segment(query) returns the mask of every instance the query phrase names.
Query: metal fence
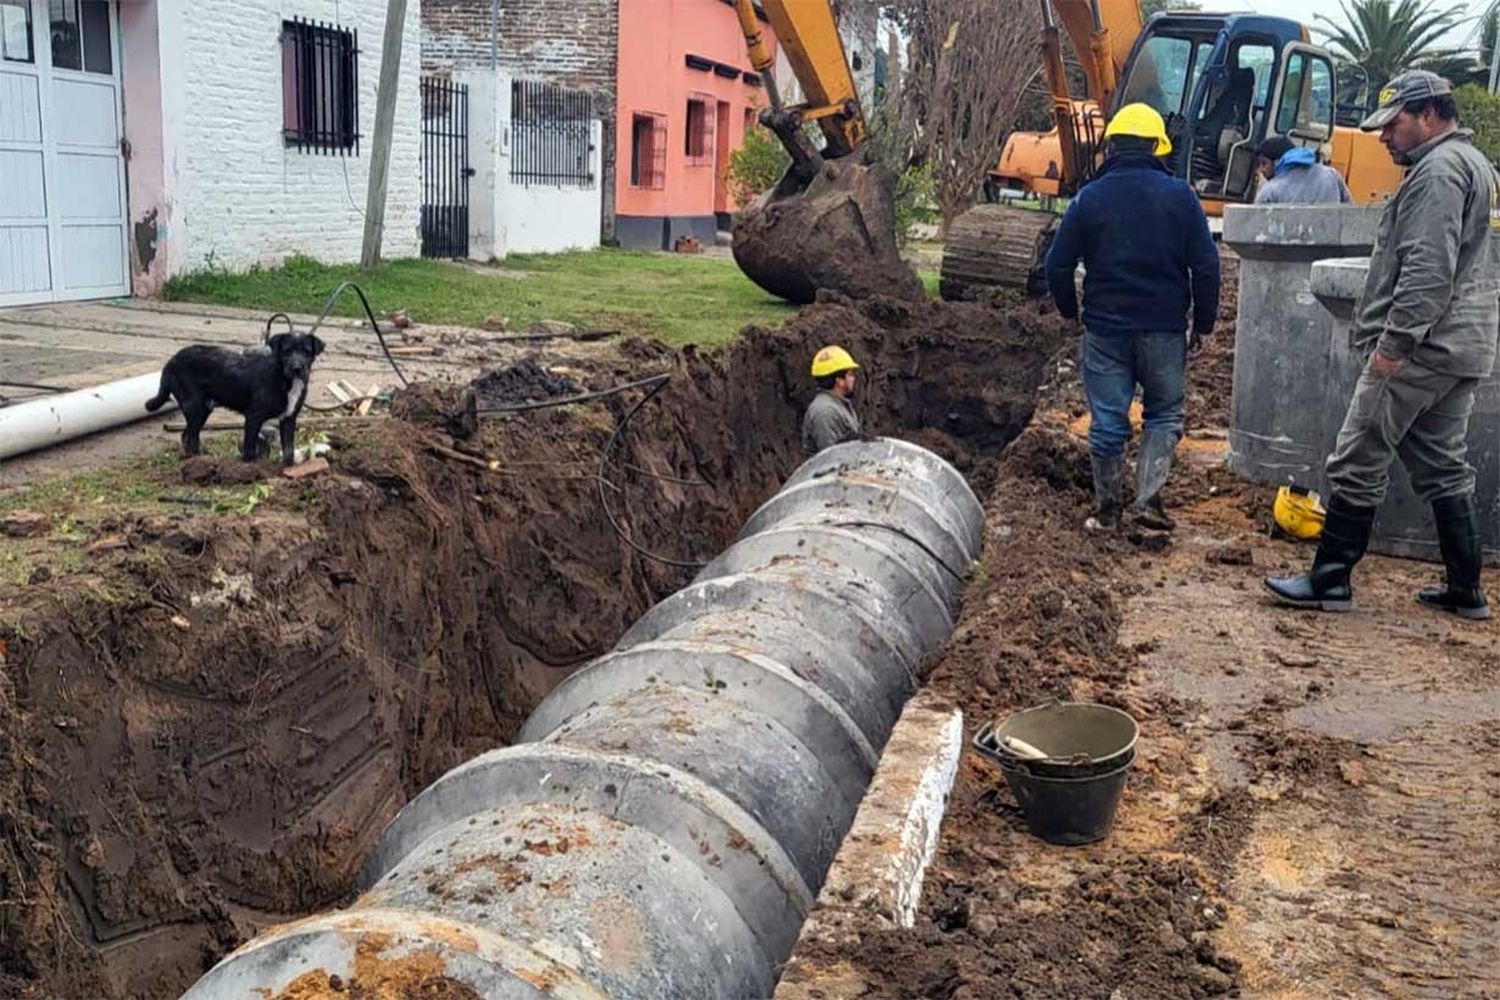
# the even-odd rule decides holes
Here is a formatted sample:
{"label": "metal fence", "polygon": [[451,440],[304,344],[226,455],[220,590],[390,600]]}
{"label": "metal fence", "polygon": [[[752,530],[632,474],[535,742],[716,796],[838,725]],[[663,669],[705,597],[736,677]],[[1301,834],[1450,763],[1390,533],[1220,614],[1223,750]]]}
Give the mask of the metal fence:
{"label": "metal fence", "polygon": [[281,31],[284,142],[300,151],[359,154],[359,124],[358,31],[298,17],[283,21]]}
{"label": "metal fence", "polygon": [[511,154],[510,179],[516,183],[590,188],[596,180],[591,168],[594,147],[592,140],[593,102],[589,93],[535,81],[515,80],[511,88]]}
{"label": "metal fence", "polygon": [[468,88],[441,78],[423,77],[420,82],[422,109],[422,143],[421,156],[423,187],[421,214],[421,254],[429,258],[455,258],[468,256],[469,250],[469,182],[475,171],[470,167],[468,148]]}

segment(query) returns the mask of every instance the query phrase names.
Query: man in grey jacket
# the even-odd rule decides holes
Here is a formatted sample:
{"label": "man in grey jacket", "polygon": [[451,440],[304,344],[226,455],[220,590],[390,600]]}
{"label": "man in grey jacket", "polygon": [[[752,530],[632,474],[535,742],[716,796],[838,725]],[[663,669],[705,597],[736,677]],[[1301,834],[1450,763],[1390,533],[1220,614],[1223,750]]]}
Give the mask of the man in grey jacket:
{"label": "man in grey jacket", "polygon": [[1449,82],[1431,72],[1408,71],[1381,91],[1381,106],[1360,127],[1379,132],[1394,160],[1408,168],[1401,185],[1384,210],[1366,283],[1354,316],[1354,339],[1371,350],[1326,467],[1331,490],[1323,533],[1310,573],[1265,581],[1280,602],[1336,612],[1352,607],[1351,572],[1365,551],[1376,510],[1384,497],[1392,458],[1400,455],[1418,495],[1432,505],[1447,585],[1425,588],[1416,596],[1424,604],[1475,620],[1491,614],[1480,582],[1481,544],[1474,498],[1475,474],[1466,461],[1468,425],[1478,383],[1490,374],[1495,361],[1500,312],[1500,179],[1467,130],[1460,129]]}
{"label": "man in grey jacket", "polygon": [[819,390],[804,414],[801,437],[804,451],[810,456],[836,444],[858,439],[861,435],[860,421],[852,402],[856,389],[858,364],[844,348],[834,345],[823,347],[814,357],[810,370]]}
{"label": "man in grey jacket", "polygon": [[1285,136],[1267,138],[1256,150],[1256,168],[1264,180],[1256,195],[1255,204],[1338,204],[1351,202],[1352,198],[1342,176],[1332,167],[1319,163],[1315,149],[1296,146]]}

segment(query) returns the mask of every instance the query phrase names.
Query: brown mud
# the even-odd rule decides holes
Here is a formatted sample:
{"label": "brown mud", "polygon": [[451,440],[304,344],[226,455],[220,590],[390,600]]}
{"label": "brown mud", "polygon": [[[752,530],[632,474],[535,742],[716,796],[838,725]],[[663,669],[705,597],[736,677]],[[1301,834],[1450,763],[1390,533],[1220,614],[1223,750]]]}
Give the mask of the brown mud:
{"label": "brown mud", "polygon": [[[398,418],[335,427],[331,471],[293,483],[267,467],[266,497],[251,512],[220,515],[145,502],[77,512],[66,537],[38,540],[24,552],[41,568],[63,547],[111,541],[80,567],[18,576],[39,582],[0,591],[0,896],[0,994],[8,996],[175,996],[228,950],[267,925],[341,903],[382,826],[412,794],[455,763],[512,739],[520,722],[560,678],[609,647],[646,608],[691,578],[688,570],[638,558],[612,527],[596,496],[599,455],[639,391],[595,403],[452,423],[465,387],[427,386],[397,398]],[[718,554],[751,511],[799,464],[798,426],[811,354],[830,340],[853,349],[867,377],[858,403],[870,433],[917,434],[983,482],[1006,444],[1024,427],[1064,331],[1039,311],[876,300],[859,305],[831,296],[778,331],[750,329],[734,347],[714,356],[632,340],[568,367],[494,373],[495,398],[535,398],[569,388],[587,393],[664,371],[672,382],[636,414],[605,470],[610,511],[637,545],[687,562]],[[176,467],[147,474],[151,490],[181,489]],[[213,482],[231,463],[206,463],[201,475]]]}
{"label": "brown mud", "polygon": [[[1224,471],[1222,440],[1185,438],[1166,496],[1179,525],[1172,539],[1130,530],[1104,538],[1078,530],[1091,502],[1076,383],[1046,393],[1034,424],[1008,448],[988,503],[986,551],[952,640],[929,668],[928,685],[964,710],[966,729],[1052,698],[1097,700],[1126,709],[1142,724],[1137,756],[1112,835],[1086,848],[1051,847],[1031,837],[999,771],[971,752],[962,761],[915,930],[872,929],[840,947],[798,956],[797,977],[840,984],[836,996],[1054,1000],[1155,1000],[1236,996],[1289,1000],[1500,998],[1498,811],[1488,789],[1500,771],[1500,623],[1465,623],[1415,605],[1411,592],[1441,572],[1433,565],[1371,557],[1357,571],[1360,609],[1349,615],[1307,615],[1275,607],[1262,595],[1261,576],[1304,568],[1311,548],[1276,538],[1268,531],[1270,490],[1246,486]],[[1190,368],[1189,427],[1225,427],[1232,365],[1233,297],[1226,296],[1227,319]]]}
{"label": "brown mud", "polygon": [[761,196],[735,222],[732,254],[743,272],[760,287],[779,297],[800,304],[812,303],[821,289],[861,299],[878,296],[918,302],[924,298],[923,286],[912,268],[902,259],[895,235],[894,181],[885,167],[856,162],[856,157],[828,161],[809,185],[798,193],[782,194],[789,180]]}

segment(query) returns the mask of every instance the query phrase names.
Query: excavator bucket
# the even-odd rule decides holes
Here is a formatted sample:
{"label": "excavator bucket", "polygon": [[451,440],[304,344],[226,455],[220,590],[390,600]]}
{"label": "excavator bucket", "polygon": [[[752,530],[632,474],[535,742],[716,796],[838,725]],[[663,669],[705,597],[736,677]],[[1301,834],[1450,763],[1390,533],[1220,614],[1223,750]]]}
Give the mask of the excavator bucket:
{"label": "excavator bucket", "polygon": [[894,182],[888,171],[878,165],[862,163],[858,154],[825,161],[805,187],[791,171],[776,187],[760,196],[740,217],[733,230],[733,254],[742,271],[767,292],[797,304],[811,303],[821,287],[859,299],[877,294],[916,301],[924,297],[923,286],[911,267],[901,257],[895,235]]}

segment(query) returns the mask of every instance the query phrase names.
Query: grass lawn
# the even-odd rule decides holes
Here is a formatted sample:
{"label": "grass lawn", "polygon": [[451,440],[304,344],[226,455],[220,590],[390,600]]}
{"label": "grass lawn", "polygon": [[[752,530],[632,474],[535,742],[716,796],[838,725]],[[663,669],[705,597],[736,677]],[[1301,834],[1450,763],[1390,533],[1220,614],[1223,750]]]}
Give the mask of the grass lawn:
{"label": "grass lawn", "polygon": [[[334,288],[344,280],[355,280],[365,291],[378,315],[405,308],[414,322],[474,326],[495,315],[509,317],[511,330],[523,330],[540,319],[564,320],[586,329],[610,329],[655,337],[674,345],[724,343],[748,323],[777,325],[795,313],[795,308],[766,294],[744,277],[731,259],[605,249],[552,255],[513,255],[494,267],[424,260],[391,260],[369,274],[352,265],[327,266],[305,258],[293,258],[280,268],[258,268],[242,274],[203,272],[173,279],[164,291],[167,299],[316,314]],[[361,315],[357,296],[345,295],[335,311],[348,316]]]}

